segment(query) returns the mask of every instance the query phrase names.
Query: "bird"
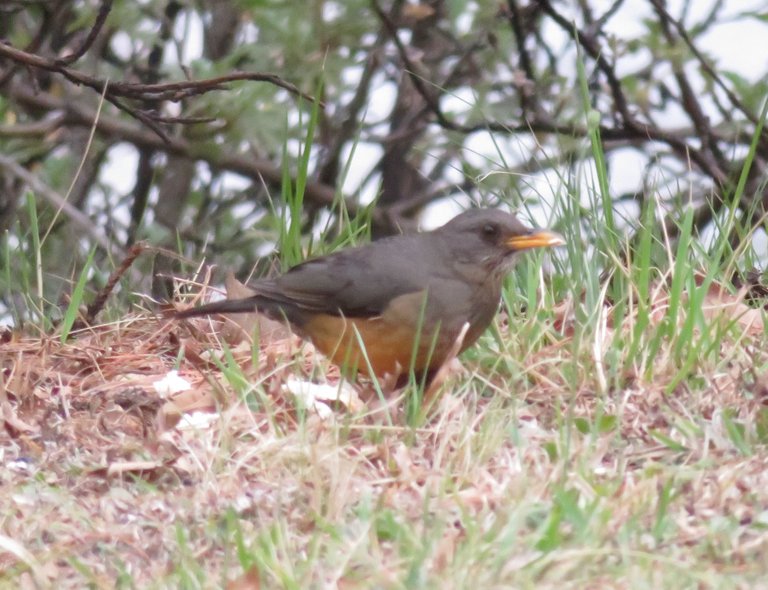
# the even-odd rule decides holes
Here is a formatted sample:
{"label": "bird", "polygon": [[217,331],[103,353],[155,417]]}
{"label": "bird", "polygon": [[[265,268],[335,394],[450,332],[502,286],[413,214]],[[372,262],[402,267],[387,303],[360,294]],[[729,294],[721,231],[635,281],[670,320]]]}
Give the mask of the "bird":
{"label": "bird", "polygon": [[460,213],[444,225],[431,231],[393,236],[304,261],[278,276],[254,281],[248,285],[254,294],[241,298],[223,300],[177,311],[174,318],[181,319],[204,315],[260,312],[273,319],[287,322],[292,331],[313,343],[316,348],[344,371],[397,379],[414,372],[429,377],[448,359],[474,344],[491,323],[499,307],[504,277],[518,259],[521,252],[535,248],[560,246],[566,243],[562,236],[552,231],[527,227],[513,214],[495,208],[473,208]]}

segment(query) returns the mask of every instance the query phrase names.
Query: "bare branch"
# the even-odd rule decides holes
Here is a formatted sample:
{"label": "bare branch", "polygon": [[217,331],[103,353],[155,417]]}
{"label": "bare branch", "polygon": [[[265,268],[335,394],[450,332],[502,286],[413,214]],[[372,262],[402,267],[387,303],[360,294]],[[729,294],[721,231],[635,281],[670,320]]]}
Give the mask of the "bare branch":
{"label": "bare branch", "polygon": [[4,57],[19,65],[60,74],[70,81],[78,85],[82,85],[104,94],[106,100],[150,128],[165,141],[169,141],[167,134],[162,130],[152,115],[124,104],[119,98],[148,101],[159,101],[166,100],[177,102],[186,98],[225,89],[227,83],[242,81],[268,82],[310,102],[316,101],[313,97],[301,91],[293,85],[273,73],[235,72],[214,78],[201,80],[188,80],[176,82],[156,84],[148,84],[113,81],[97,78],[68,67],[66,60],[50,59],[18,49],[6,43],[0,43],[0,57]]}
{"label": "bare branch", "polygon": [[[145,147],[206,162],[216,169],[228,170],[250,178],[258,182],[265,181],[271,184],[278,185],[282,183],[283,176],[282,169],[270,161],[244,155],[224,153],[218,146],[214,149],[209,149],[208,143],[190,142],[178,137],[170,137],[167,142],[123,120],[101,114],[95,124],[97,133],[113,141],[118,140],[129,142],[138,147]],[[9,92],[15,99],[28,105],[52,111],[65,113],[64,123],[91,128],[97,118],[95,112],[76,102],[63,100],[43,92],[36,93],[21,84],[13,84]],[[311,181],[306,184],[305,193],[306,198],[321,205],[330,206],[336,202],[336,190],[332,187]],[[357,205],[350,200],[346,205],[351,213],[357,212]]]}

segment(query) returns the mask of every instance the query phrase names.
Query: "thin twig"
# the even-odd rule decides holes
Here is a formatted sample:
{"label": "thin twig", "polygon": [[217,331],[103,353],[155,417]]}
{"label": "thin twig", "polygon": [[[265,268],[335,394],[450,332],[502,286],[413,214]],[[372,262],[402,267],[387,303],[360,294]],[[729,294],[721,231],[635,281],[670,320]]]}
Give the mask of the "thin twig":
{"label": "thin twig", "polygon": [[103,308],[115,287],[120,280],[131,267],[137,258],[149,248],[145,242],[137,242],[128,250],[120,265],[111,273],[105,285],[100,289],[92,302],[87,306],[86,311],[83,317],[76,320],[72,326],[71,331],[75,332],[93,324],[94,319]]}
{"label": "thin twig", "polygon": [[148,84],[124,82],[115,82],[92,76],[68,67],[66,59],[51,59],[16,48],[6,43],[0,43],[0,56],[25,67],[58,73],[75,84],[82,85],[104,94],[106,100],[146,125],[168,143],[169,137],[158,124],[156,118],[143,111],[129,106],[122,102],[120,98],[154,102],[166,100],[177,102],[189,97],[226,89],[228,83],[241,81],[268,82],[308,101],[315,102],[315,98],[301,91],[294,85],[271,73],[241,72],[233,72],[219,77],[201,80],[188,80],[157,84]]}
{"label": "thin twig", "polygon": [[0,166],[17,178],[25,183],[39,196],[64,213],[73,223],[77,227],[91,238],[94,242],[113,255],[119,255],[120,251],[109,240],[105,235],[97,231],[91,219],[71,204],[61,195],[46,184],[35,175],[11,158],[0,153]]}
{"label": "thin twig", "polygon": [[65,66],[72,64],[81,58],[90,48],[101,30],[112,7],[113,0],[102,0],[94,23],[87,36],[79,48],[72,53],[56,60],[60,65]]}

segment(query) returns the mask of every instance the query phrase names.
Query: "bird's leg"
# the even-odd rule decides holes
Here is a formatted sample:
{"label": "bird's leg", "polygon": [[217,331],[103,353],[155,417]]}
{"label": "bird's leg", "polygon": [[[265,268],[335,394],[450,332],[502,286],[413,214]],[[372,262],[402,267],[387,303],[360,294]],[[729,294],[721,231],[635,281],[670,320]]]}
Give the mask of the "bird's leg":
{"label": "bird's leg", "polygon": [[398,385],[403,372],[399,362],[395,362],[395,369],[394,373],[386,373],[379,381],[379,385],[382,393],[385,398],[389,398],[393,392],[394,392],[402,387]]}
{"label": "bird's leg", "polygon": [[451,366],[461,350],[465,338],[470,326],[469,322],[465,322],[444,360],[436,370],[430,372],[427,378],[427,384],[424,395],[424,403],[431,404],[440,388],[450,373]]}

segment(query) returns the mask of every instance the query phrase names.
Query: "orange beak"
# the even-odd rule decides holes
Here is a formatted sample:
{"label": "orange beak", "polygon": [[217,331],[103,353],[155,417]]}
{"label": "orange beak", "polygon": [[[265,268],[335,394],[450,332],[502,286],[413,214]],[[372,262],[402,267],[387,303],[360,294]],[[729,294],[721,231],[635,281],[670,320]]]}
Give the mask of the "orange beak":
{"label": "orange beak", "polygon": [[528,235],[514,236],[506,241],[507,246],[514,250],[522,250],[534,248],[561,246],[566,244],[565,239],[558,233],[547,230],[536,230]]}

